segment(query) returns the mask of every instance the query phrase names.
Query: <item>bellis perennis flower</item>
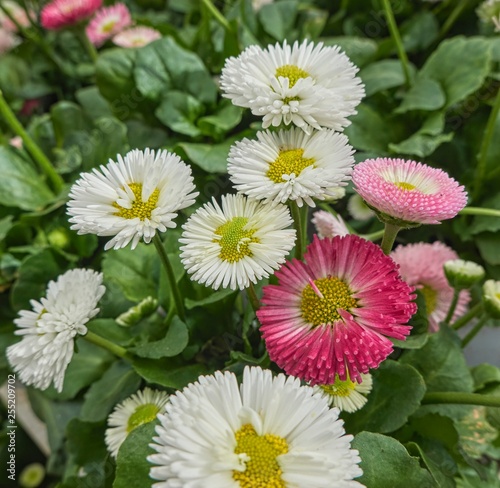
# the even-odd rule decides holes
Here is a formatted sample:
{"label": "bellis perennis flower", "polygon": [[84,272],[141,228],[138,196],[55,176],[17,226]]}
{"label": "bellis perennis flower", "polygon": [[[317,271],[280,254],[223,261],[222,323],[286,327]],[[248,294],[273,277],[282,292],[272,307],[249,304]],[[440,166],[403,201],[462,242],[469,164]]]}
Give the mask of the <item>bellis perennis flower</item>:
{"label": "bellis perennis flower", "polygon": [[228,170],[231,180],[237,190],[253,198],[275,203],[284,203],[294,201],[301,207],[304,202],[311,206],[315,206],[313,199],[323,199],[336,196],[334,189],[347,184],[354,163],[353,150],[348,143],[347,137],[329,130],[314,131],[310,136],[299,129],[293,128],[287,131],[271,132],[257,132],[257,140],[244,139],[230,148]]}
{"label": "bellis perennis flower", "polygon": [[161,33],[155,29],[143,26],[137,26],[124,30],[113,37],[112,42],[116,45],[125,48],[136,48],[144,46],[162,37]]}
{"label": "bellis perennis flower", "polygon": [[443,171],[412,161],[406,161],[399,159],[380,158],[367,160],[355,166],[352,177],[355,188],[368,205],[374,209],[381,220],[402,227],[410,227],[422,224],[438,224],[443,220],[453,218],[467,204],[467,194],[461,186]]}
{"label": "bellis perennis flower", "polygon": [[56,30],[73,25],[91,16],[96,10],[100,8],[102,4],[102,0],[53,0],[44,6],[41,12],[41,23],[44,28],[48,30]]}
{"label": "bellis perennis flower", "polygon": [[89,39],[94,45],[99,46],[109,39],[110,39],[132,23],[131,15],[125,4],[121,3],[117,3],[111,6],[103,8],[96,12],[95,16],[89,23],[86,29],[86,32]]}
{"label": "bellis perennis flower", "polygon": [[148,149],[141,151],[136,149],[126,154],[124,158],[118,155],[118,162],[110,161],[107,165],[94,170],[90,173],[82,173],[80,178],[72,187],[69,195],[68,210],[73,230],[77,230],[79,234],[94,234],[114,237],[106,244],[105,249],[113,248],[117,249],[127,246],[131,241],[133,250],[142,238],[148,244],[157,232],[164,232],[169,228],[176,228],[175,220],[178,211],[193,204],[197,195],[191,174],[191,170],[177,155],[163,151],[154,152]]}
{"label": "bellis perennis flower", "polygon": [[250,108],[253,114],[263,117],[263,127],[293,124],[308,132],[312,126],[317,129],[330,128],[339,131],[351,123],[346,118],[356,113],[355,109],[364,95],[364,89],[360,79],[355,76],[358,70],[338,46],[331,47],[306,41],[301,44],[295,42],[291,47],[286,41],[281,45],[270,45],[265,49],[251,45],[236,58],[232,57],[227,59],[221,75],[221,86],[224,96],[231,99],[234,104],[243,107]]}
{"label": "bellis perennis flower", "polygon": [[335,216],[328,212],[322,210],[314,213],[312,221],[320,238],[329,237],[342,236],[350,234],[350,233],[344,221],[340,215]]}
{"label": "bellis perennis flower", "polygon": [[302,386],[298,379],[281,374],[273,378],[271,371],[246,367],[240,388],[233,373],[216,372],[214,376],[201,376],[198,381],[171,396],[165,414],[158,414],[161,424],[156,429],[157,434],[151,447],[157,452],[147,458],[154,466],[149,475],[157,481],[153,488],[187,487],[220,488],[255,487],[362,488],[361,484],[353,480],[361,475],[358,452],[349,447],[353,437],[345,435],[342,421],[338,420],[338,409],[329,409],[326,397],[307,386]]}
{"label": "bellis perennis flower", "polygon": [[14,333],[23,337],[21,341],[7,348],[7,359],[23,383],[45,390],[53,382],[56,389],[62,391],[65,371],[73,355],[75,335],[83,335],[87,333],[86,323],[100,311],[96,306],[106,289],[102,284],[102,274],[87,269],[75,269],[67,272],[48,284],[47,296],[39,301],[31,300],[32,311],[22,310],[15,322],[18,328]]}
{"label": "bellis perennis flower", "polygon": [[416,310],[412,288],[401,279],[394,261],[383,253],[380,247],[355,235],[348,235],[343,237],[319,239],[315,235],[304,256],[305,262],[294,260],[275,273],[280,284],[265,286],[263,290],[262,307],[257,313],[270,358],[288,374],[296,376],[313,384],[332,384],[339,378],[344,381],[347,377],[359,382],[362,374],[378,366],[393,350],[389,337],[404,340],[412,327],[405,325]]}

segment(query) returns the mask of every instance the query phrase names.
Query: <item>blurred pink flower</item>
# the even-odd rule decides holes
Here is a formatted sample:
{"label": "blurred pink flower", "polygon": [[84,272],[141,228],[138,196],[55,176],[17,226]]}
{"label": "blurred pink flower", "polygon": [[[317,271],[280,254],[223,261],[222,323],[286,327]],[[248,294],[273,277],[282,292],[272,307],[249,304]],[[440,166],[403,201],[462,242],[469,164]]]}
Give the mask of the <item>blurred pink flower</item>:
{"label": "blurred pink flower", "polygon": [[16,36],[10,31],[0,27],[0,55],[6,53],[12,49],[20,43],[20,39]]}
{"label": "blurred pink flower", "polygon": [[136,27],[125,30],[113,37],[112,42],[121,47],[127,48],[142,47],[162,37],[161,33],[155,29],[143,26]]}
{"label": "blurred pink flower", "polygon": [[[25,10],[16,3],[9,0],[4,0],[2,5],[10,14],[21,27],[27,27],[31,24],[27,14]],[[0,27],[6,30],[17,33],[18,29],[15,23],[2,11],[0,11]],[[35,19],[36,17],[33,11],[30,11],[30,15],[32,19]]]}
{"label": "blurred pink flower", "polygon": [[335,216],[330,213],[326,211],[321,210],[316,212],[315,211],[312,221],[320,238],[329,237],[342,236],[350,234],[350,233],[344,221],[340,215]]}
{"label": "blurred pink flower", "polygon": [[48,30],[55,30],[73,25],[91,16],[96,10],[100,8],[102,4],[102,0],[53,0],[43,7],[41,14],[41,23],[44,28]]}
{"label": "blurred pink flower", "polygon": [[19,136],[15,136],[9,140],[9,144],[14,147],[18,149],[22,149],[23,145],[23,142],[21,137]]}
{"label": "blurred pink flower", "polygon": [[86,29],[87,35],[90,41],[96,46],[100,46],[106,41],[122,31],[125,28],[131,25],[132,21],[130,13],[125,4],[121,3],[117,3],[108,7],[104,7],[97,11],[95,15],[89,23]]}
{"label": "blurred pink flower", "polygon": [[[424,297],[429,321],[429,330],[435,333],[439,328],[439,323],[445,319],[453,298],[453,289],[448,283],[443,266],[446,261],[458,259],[456,252],[441,242],[435,242],[431,244],[422,242],[404,246],[400,245],[390,255],[400,268],[400,275],[408,284],[414,286],[421,291]],[[458,303],[452,321],[466,312],[470,296],[468,290],[462,290],[459,295]]]}

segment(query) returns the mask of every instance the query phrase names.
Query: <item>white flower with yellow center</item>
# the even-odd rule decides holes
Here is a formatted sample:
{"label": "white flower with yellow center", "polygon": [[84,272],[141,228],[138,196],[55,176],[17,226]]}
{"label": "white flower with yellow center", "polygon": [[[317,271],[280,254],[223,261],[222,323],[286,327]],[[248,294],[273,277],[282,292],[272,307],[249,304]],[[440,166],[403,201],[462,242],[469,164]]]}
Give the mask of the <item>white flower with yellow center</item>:
{"label": "white flower with yellow center", "polygon": [[31,299],[32,311],[22,310],[14,321],[18,328],[14,334],[23,336],[21,341],[7,348],[6,354],[10,364],[22,383],[44,390],[53,382],[56,389],[62,392],[65,371],[73,356],[75,336],[87,334],[86,323],[99,312],[97,305],[106,288],[102,285],[102,274],[91,270],[75,269],[67,272],[48,284],[47,297],[41,298],[40,302]]}
{"label": "white flower with yellow center", "polygon": [[312,126],[317,129],[328,128],[340,131],[351,123],[347,117],[356,113],[355,109],[364,95],[364,89],[360,79],[355,76],[358,70],[338,46],[324,46],[322,42],[316,45],[312,42],[305,41],[300,44],[296,41],[291,47],[286,41],[282,44],[270,45],[265,49],[255,45],[250,46],[236,58],[232,57],[227,59],[221,75],[221,86],[224,96],[232,100],[233,104],[251,109],[252,114],[263,117],[263,127],[293,124],[308,132]]}
{"label": "white flower with yellow center", "polygon": [[252,198],[262,200],[266,203],[284,203],[294,201],[301,207],[304,202],[310,206],[315,207],[314,199],[323,200],[337,196],[336,188],[347,184],[354,164],[353,150],[346,136],[330,130],[314,131],[309,135],[296,128],[274,132],[266,131],[257,133],[257,140],[244,139],[230,148],[228,171],[236,189]]}
{"label": "white flower with yellow center", "polygon": [[352,437],[345,435],[342,421],[338,420],[338,409],[329,409],[327,399],[310,387],[301,385],[298,379],[281,374],[273,378],[272,373],[257,367],[246,367],[240,388],[234,374],[217,372],[212,376],[203,376],[172,397],[165,409],[165,413],[158,416],[161,423],[156,429],[157,435],[150,446],[158,452],[148,457],[148,461],[155,465],[149,473],[152,478],[159,481],[152,488],[192,487],[215,488],[359,488],[364,486],[352,479],[361,476],[358,452],[350,448]]}
{"label": "white flower with yellow center", "polygon": [[94,170],[90,173],[82,173],[80,178],[72,187],[69,195],[68,210],[73,230],[77,230],[79,234],[96,234],[100,236],[114,236],[105,246],[105,249],[113,248],[117,249],[125,247],[131,242],[133,250],[140,240],[149,243],[157,232],[164,232],[169,228],[176,228],[175,220],[178,211],[193,204],[197,195],[190,169],[177,155],[164,151],[141,150],[135,149],[126,154],[124,158],[118,155],[118,162],[111,161],[106,165]]}
{"label": "white flower with yellow center", "polygon": [[183,244],[181,248],[181,260],[191,279],[216,289],[220,288],[243,289],[263,278],[267,277],[282,264],[295,242],[295,230],[286,228],[293,223],[287,206],[279,204],[275,206],[267,205],[238,194],[222,196],[222,208],[214,200],[200,208],[192,215],[183,227],[184,231],[179,241]]}
{"label": "white flower with yellow center", "polygon": [[147,387],[145,389],[134,394],[115,407],[114,411],[109,415],[107,423],[109,427],[105,433],[105,442],[109,451],[114,458],[116,458],[120,447],[130,432],[141,425],[148,423],[156,419],[157,415],[163,410],[168,401],[169,396],[166,392],[154,390]]}
{"label": "white flower with yellow center", "polygon": [[483,286],[483,300],[486,312],[492,317],[496,319],[500,319],[500,281],[496,281],[491,279],[485,282]]}
{"label": "white flower with yellow center", "polygon": [[337,374],[334,384],[328,385],[319,385],[314,387],[315,390],[321,392],[327,399],[330,406],[338,407],[341,410],[350,413],[354,412],[362,408],[368,401],[366,397],[371,391],[373,382],[371,374],[365,374],[361,373],[361,383],[351,381],[349,377],[344,380],[339,379]]}

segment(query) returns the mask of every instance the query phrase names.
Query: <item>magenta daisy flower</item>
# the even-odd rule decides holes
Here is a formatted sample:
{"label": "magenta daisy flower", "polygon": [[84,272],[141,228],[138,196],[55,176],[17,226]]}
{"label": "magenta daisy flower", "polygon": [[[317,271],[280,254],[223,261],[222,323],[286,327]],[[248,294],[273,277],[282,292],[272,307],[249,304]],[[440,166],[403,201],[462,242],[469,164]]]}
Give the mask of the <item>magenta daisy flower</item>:
{"label": "magenta daisy flower", "polygon": [[73,25],[91,16],[96,10],[100,8],[102,4],[102,0],[53,0],[44,6],[41,13],[41,23],[44,28],[48,30],[54,30]]}
{"label": "magenta daisy flower", "polygon": [[123,31],[113,37],[112,42],[116,45],[125,48],[132,48],[144,46],[162,37],[161,33],[155,29],[143,26],[138,26],[136,27],[130,28]]}
{"label": "magenta daisy flower", "polygon": [[[439,327],[439,323],[445,319],[453,298],[454,290],[448,283],[443,266],[446,261],[458,259],[456,252],[441,242],[435,242],[431,244],[422,242],[403,246],[398,246],[391,254],[392,259],[398,264],[401,277],[409,284],[420,290],[424,296],[429,322],[429,331],[436,332]],[[466,312],[470,296],[468,290],[462,290],[459,295],[459,299],[452,320],[455,320]]]}
{"label": "magenta daisy flower", "polygon": [[355,235],[321,239],[316,236],[304,255],[305,262],[294,260],[275,273],[280,284],[264,286],[262,301],[264,305],[257,313],[270,358],[289,374],[300,378],[312,384],[333,384],[337,374],[342,381],[348,377],[355,381],[361,382],[361,373],[367,373],[370,368],[375,368],[391,353],[393,346],[388,337],[404,340],[412,326],[405,325],[416,310],[413,289],[401,279],[394,261],[383,253],[378,246]]}
{"label": "magenta daisy flower", "polygon": [[369,159],[355,166],[352,178],[356,190],[370,207],[377,211],[378,216],[384,222],[404,227],[413,226],[421,224],[438,224],[443,220],[453,218],[467,204],[467,194],[462,186],[442,170],[433,168],[414,161],[405,161],[401,159],[377,158],[379,159]]}
{"label": "magenta daisy flower", "polygon": [[116,3],[114,5],[100,9],[89,23],[86,29],[87,35],[89,39],[94,45],[99,46],[120,32],[125,28],[131,25],[132,21],[130,13],[125,4],[121,3]]}

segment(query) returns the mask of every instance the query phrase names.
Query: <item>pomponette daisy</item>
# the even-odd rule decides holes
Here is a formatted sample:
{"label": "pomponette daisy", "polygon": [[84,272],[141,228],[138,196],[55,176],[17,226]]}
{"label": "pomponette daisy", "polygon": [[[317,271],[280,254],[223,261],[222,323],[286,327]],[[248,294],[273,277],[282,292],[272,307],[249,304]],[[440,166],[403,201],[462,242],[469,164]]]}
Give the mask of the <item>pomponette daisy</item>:
{"label": "pomponette daisy", "polygon": [[48,30],[55,30],[74,25],[90,17],[94,12],[100,8],[102,4],[102,0],[52,0],[44,6],[41,12],[40,19],[42,26]]}
{"label": "pomponette daisy", "polygon": [[222,71],[220,82],[224,97],[231,99],[234,105],[250,108],[253,114],[263,117],[263,127],[293,124],[308,132],[312,125],[315,129],[330,128],[341,132],[350,122],[347,117],[356,113],[355,109],[364,95],[364,89],[360,79],[355,76],[358,70],[338,46],[330,47],[305,41],[300,44],[296,41],[291,47],[286,41],[282,44],[270,45],[265,49],[255,45],[249,47],[236,58],[228,58]]}
{"label": "pomponette daisy", "polygon": [[132,27],[122,31],[117,34],[112,38],[112,42],[116,45],[125,48],[135,48],[142,47],[162,37],[161,33],[155,29],[144,26],[139,26],[135,27]]}
{"label": "pomponette daisy", "polygon": [[120,447],[130,432],[141,425],[148,423],[156,419],[158,413],[162,412],[168,400],[169,396],[166,392],[154,390],[147,387],[145,389],[134,394],[115,407],[113,411],[109,416],[107,422],[109,427],[105,433],[105,442],[109,451],[114,458],[116,458]]}
{"label": "pomponette daisy", "polygon": [[[439,328],[439,323],[445,319],[451,304],[454,292],[452,287],[448,283],[443,266],[447,261],[457,259],[458,255],[455,251],[439,241],[430,244],[421,242],[397,247],[391,254],[392,259],[398,264],[401,277],[409,284],[419,289],[424,296],[429,323],[429,331],[436,332]],[[470,296],[467,290],[460,291],[458,302],[452,320],[455,320],[466,312]]]}
{"label": "pomponette daisy", "polygon": [[268,285],[263,288],[262,306],[256,313],[262,325],[261,330],[270,358],[288,374],[296,376],[312,384],[333,384],[337,378],[361,381],[361,373],[367,373],[370,368],[375,368],[391,353],[393,346],[388,337],[404,340],[412,328],[406,324],[416,310],[413,289],[401,279],[394,261],[383,253],[380,247],[355,235],[321,239],[315,235],[304,256],[305,263],[294,259],[274,274],[279,279],[279,285]]}
{"label": "pomponette daisy", "polygon": [[87,334],[86,323],[99,312],[98,302],[105,292],[105,288],[102,284],[102,274],[86,269],[73,269],[58,277],[57,281],[48,282],[47,295],[39,301],[31,300],[32,311],[22,310],[14,321],[18,328],[14,334],[23,336],[21,341],[8,347],[6,354],[10,364],[23,383],[44,390],[53,382],[56,389],[60,392],[63,386],[65,371],[73,356],[75,336]]}
{"label": "pomponette daisy", "polygon": [[327,399],[307,386],[301,386],[300,380],[281,374],[273,378],[272,373],[257,367],[244,369],[242,385],[238,387],[236,376],[229,372],[200,377],[197,382],[171,396],[163,414],[158,414],[161,424],[156,427],[157,435],[150,446],[158,452],[148,457],[148,461],[155,465],[149,475],[160,482],[154,484],[153,488],[187,487],[224,488],[272,487],[323,488],[331,487],[362,488],[361,484],[352,479],[362,475],[358,451],[349,448],[353,437],[345,434],[342,421],[338,419],[338,409],[329,409]]}
{"label": "pomponette daisy", "polygon": [[367,396],[372,390],[373,381],[371,374],[361,374],[361,383],[351,381],[349,378],[342,380],[337,376],[334,383],[330,385],[320,385],[314,386],[315,391],[321,392],[327,399],[330,405],[338,408],[349,413],[352,413],[362,408],[368,401]]}
{"label": "pomponette daisy", "polygon": [[267,277],[284,262],[287,255],[294,245],[296,230],[287,228],[293,223],[287,207],[280,204],[276,206],[266,205],[239,194],[222,196],[221,207],[214,199],[197,210],[183,226],[184,232],[179,240],[182,244],[181,249],[181,260],[191,279],[216,289],[220,288],[243,289],[263,278]]}
{"label": "pomponette daisy", "polygon": [[314,199],[322,200],[336,196],[335,188],[346,185],[350,177],[354,163],[353,151],[346,136],[330,130],[318,131],[307,134],[296,128],[274,132],[266,131],[257,133],[257,140],[244,139],[231,147],[228,159],[228,172],[236,189],[252,198],[262,200],[266,203],[284,203],[294,201],[301,207],[304,202],[310,206],[315,207]]}
{"label": "pomponette daisy", "polygon": [[122,3],[117,3],[108,7],[104,7],[97,11],[95,15],[89,23],[86,29],[87,36],[92,43],[97,46],[101,46],[106,41],[120,32],[125,28],[131,25],[132,21],[130,13],[126,5]]}
{"label": "pomponette daisy", "polygon": [[438,224],[443,220],[455,217],[465,206],[467,202],[467,194],[462,186],[440,169],[436,169],[414,161],[405,161],[401,159],[378,158],[370,159],[356,165],[352,175],[352,179],[356,190],[368,205],[374,209],[382,222],[396,225],[400,227],[409,227],[421,224]]}
{"label": "pomponette daisy", "polygon": [[317,233],[320,238],[329,237],[342,236],[350,234],[350,232],[341,216],[339,214],[335,216],[326,211],[321,210],[314,213],[313,218],[311,221],[315,226]]}
{"label": "pomponette daisy", "polygon": [[72,224],[71,229],[77,230],[79,234],[96,234],[100,236],[115,236],[105,244],[105,249],[113,248],[117,249],[125,247],[131,242],[133,250],[141,239],[148,244],[157,232],[164,232],[169,228],[176,228],[175,220],[178,211],[193,204],[197,195],[190,169],[177,155],[164,151],[141,150],[136,149],[126,154],[124,158],[118,155],[118,162],[111,161],[106,165],[87,173],[82,173],[80,178],[72,187],[69,195],[68,212]]}

